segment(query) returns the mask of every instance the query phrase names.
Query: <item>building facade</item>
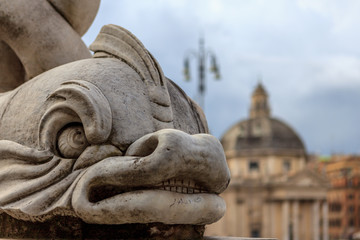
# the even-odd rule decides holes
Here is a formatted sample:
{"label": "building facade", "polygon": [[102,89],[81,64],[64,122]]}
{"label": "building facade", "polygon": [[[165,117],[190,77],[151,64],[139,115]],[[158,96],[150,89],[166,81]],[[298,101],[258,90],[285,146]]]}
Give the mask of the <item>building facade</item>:
{"label": "building facade", "polygon": [[355,234],[360,236],[360,156],[343,156],[341,157],[333,157],[330,162],[326,166],[326,173],[331,183],[331,188],[328,192],[329,218],[329,235],[331,240],[340,239],[353,239]]}
{"label": "building facade", "polygon": [[268,96],[263,86],[259,83],[252,95],[249,118],[239,122],[233,126],[226,132],[221,140],[223,145],[232,177],[229,187],[222,195],[228,207],[225,216],[218,222],[209,226],[206,231],[206,235],[221,235],[251,237],[273,237],[282,240],[328,240],[328,206],[326,201],[327,181],[321,176],[306,168],[307,156],[303,142],[292,128],[280,120],[272,117],[268,101]]}

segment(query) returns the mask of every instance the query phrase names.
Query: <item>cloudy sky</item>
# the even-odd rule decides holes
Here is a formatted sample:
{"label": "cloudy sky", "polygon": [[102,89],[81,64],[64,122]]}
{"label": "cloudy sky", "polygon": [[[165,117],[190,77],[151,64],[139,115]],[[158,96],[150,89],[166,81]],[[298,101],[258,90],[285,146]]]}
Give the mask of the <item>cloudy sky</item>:
{"label": "cloudy sky", "polygon": [[268,92],[273,116],[283,120],[294,128],[303,139],[309,152],[324,155],[337,153],[360,154],[360,73],[360,1],[354,0],[341,1],[335,0],[173,0],[122,0],[116,1],[102,0],[98,14],[93,24],[83,38],[87,45],[91,44],[102,26],[111,23],[125,27],[137,36],[160,63],[166,76],[170,78],[183,88],[190,97],[197,99],[196,60],[191,60],[192,82],[185,82],[182,74],[184,56],[191,50],[197,50],[200,36],[204,36],[206,48],[216,53],[220,67],[222,77],[221,81],[215,81],[209,71],[207,75],[207,87],[205,101],[205,111],[212,134],[220,138],[228,128],[237,122],[248,117],[250,97],[260,77]]}

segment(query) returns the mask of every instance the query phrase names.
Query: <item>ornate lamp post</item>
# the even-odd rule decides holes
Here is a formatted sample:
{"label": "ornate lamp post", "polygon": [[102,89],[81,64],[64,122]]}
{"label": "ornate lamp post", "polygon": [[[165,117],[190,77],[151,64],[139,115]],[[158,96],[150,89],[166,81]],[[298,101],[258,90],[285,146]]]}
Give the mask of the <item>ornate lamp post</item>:
{"label": "ornate lamp post", "polygon": [[219,80],[220,78],[219,66],[218,66],[215,54],[210,50],[206,50],[204,45],[204,39],[200,37],[199,44],[199,49],[197,52],[193,50],[190,51],[186,56],[184,60],[184,76],[186,81],[189,81],[191,77],[190,70],[190,59],[193,58],[197,58],[198,64],[198,94],[199,98],[198,100],[200,107],[204,108],[205,83],[206,77],[206,61],[209,57],[210,61],[210,72],[214,73],[215,77],[215,79]]}

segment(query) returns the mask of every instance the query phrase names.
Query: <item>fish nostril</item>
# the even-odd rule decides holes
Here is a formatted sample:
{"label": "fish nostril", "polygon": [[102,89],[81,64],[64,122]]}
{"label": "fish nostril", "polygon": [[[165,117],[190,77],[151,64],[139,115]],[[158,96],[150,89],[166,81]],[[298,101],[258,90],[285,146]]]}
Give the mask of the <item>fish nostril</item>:
{"label": "fish nostril", "polygon": [[[148,137],[146,140],[141,142],[141,144],[137,144],[134,148],[134,145],[130,145],[129,149],[127,150],[125,155],[131,156],[142,157],[148,156],[152,154],[156,149],[158,147],[159,141],[157,136],[151,135],[153,136]],[[135,144],[137,143],[135,140]]]}

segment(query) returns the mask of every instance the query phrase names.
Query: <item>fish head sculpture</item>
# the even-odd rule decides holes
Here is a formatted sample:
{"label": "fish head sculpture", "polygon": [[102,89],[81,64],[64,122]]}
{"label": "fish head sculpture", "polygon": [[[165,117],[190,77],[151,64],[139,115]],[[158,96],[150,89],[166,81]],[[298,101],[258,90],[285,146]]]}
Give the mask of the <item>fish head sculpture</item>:
{"label": "fish head sculpture", "polygon": [[0,94],[0,211],[20,220],[45,221],[57,215],[78,217],[87,223],[98,224],[151,223],[158,222],[166,224],[191,224],[200,225],[213,223],[222,217],[225,211],[225,202],[219,195],[228,186],[230,175],[221,144],[216,138],[208,134],[207,124],[201,109],[177,86],[164,76],[159,65],[138,39],[125,29],[114,25],[106,25],[90,48],[95,52],[93,58],[76,61],[46,71],[12,91]]}

